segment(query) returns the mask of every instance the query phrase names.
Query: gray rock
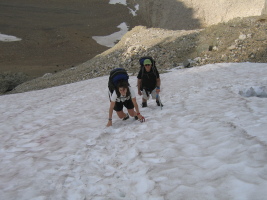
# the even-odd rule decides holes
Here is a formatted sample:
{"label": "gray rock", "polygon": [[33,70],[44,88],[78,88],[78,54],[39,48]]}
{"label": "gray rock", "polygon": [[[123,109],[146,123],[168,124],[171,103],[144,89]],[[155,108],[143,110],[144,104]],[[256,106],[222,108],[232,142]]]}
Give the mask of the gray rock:
{"label": "gray rock", "polygon": [[3,94],[14,89],[17,86],[28,80],[29,78],[26,74],[20,73],[5,72],[0,74],[0,94]]}

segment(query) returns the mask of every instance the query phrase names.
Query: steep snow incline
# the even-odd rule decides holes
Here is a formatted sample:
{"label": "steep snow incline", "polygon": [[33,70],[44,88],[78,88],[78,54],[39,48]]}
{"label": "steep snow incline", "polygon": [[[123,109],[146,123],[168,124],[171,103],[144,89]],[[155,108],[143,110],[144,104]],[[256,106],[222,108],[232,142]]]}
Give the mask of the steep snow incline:
{"label": "steep snow incline", "polygon": [[[140,108],[141,112],[146,118],[146,123],[140,123],[132,118],[123,122],[114,114],[113,119],[114,127],[104,128],[107,122],[109,103],[107,92],[107,76],[47,89],[19,94],[0,96],[0,108],[1,112],[0,125],[0,199],[40,200],[55,199],[82,200],[86,199],[95,200],[111,199],[122,200],[162,200],[185,199],[230,199],[234,200],[247,199],[261,200],[267,197],[267,135],[267,98],[245,97],[239,94],[252,87],[256,90],[267,85],[267,64],[242,63],[238,64],[219,64],[180,70],[176,69],[162,75],[161,97],[164,104],[163,110],[156,106],[154,101],[150,100],[147,108]],[[130,84],[135,87],[137,78],[131,75]],[[142,99],[138,95],[138,103]]]}

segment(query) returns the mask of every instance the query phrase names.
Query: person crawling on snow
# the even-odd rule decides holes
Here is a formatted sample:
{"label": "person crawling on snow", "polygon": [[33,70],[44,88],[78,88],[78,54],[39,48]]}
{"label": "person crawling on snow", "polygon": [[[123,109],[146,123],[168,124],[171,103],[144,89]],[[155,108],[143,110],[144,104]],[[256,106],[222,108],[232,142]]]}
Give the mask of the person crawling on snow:
{"label": "person crawling on snow", "polygon": [[[129,114],[131,117],[135,117],[136,121],[137,119],[141,122],[145,122],[145,118],[140,114],[139,108],[136,100],[136,96],[134,91],[129,85],[126,81],[120,81],[117,86],[117,88],[112,94],[110,99],[109,116],[108,120],[107,127],[112,126],[112,120],[113,110],[115,110],[119,118],[123,120],[127,120],[129,118]],[[128,113],[124,113],[123,110],[123,106],[127,108]]]}

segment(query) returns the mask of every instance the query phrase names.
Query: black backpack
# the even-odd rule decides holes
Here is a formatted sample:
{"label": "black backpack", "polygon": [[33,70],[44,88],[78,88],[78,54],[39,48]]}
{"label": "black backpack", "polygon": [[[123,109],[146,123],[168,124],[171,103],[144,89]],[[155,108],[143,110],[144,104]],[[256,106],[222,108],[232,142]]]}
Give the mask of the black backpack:
{"label": "black backpack", "polygon": [[[115,89],[118,94],[117,88],[117,85],[119,81],[124,80],[128,82],[129,77],[126,70],[123,68],[116,68],[114,69],[110,72],[110,74],[108,84],[108,86],[110,94],[112,94]],[[129,83],[128,84],[129,86]]]}
{"label": "black backpack", "polygon": [[157,68],[156,67],[156,63],[154,59],[150,56],[143,56],[145,57],[141,57],[139,60],[140,65],[140,69],[142,72],[142,76],[141,76],[143,79],[144,69],[144,63],[143,65],[144,61],[144,60],[148,59],[150,60],[152,64],[152,68],[151,68],[154,74],[156,75]]}

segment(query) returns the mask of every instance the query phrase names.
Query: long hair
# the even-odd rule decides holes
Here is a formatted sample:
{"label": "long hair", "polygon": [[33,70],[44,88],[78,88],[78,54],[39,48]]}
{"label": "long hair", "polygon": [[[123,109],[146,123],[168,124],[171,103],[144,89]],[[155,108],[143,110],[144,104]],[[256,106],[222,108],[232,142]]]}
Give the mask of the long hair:
{"label": "long hair", "polygon": [[119,91],[119,88],[122,88],[127,89],[126,96],[130,96],[129,84],[128,81],[123,80],[119,82],[118,82],[116,90],[117,96],[120,97],[121,95]]}

